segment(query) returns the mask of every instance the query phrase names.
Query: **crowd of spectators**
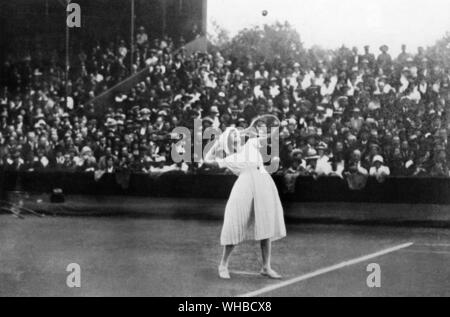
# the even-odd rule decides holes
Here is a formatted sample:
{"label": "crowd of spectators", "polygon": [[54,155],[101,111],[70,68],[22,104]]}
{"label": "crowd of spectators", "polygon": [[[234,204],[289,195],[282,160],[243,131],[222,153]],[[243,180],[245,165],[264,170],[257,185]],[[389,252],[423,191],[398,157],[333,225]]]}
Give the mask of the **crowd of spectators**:
{"label": "crowd of spectators", "polygon": [[[134,66],[129,70],[130,51],[123,40],[103,47],[96,44],[89,53],[80,52],[66,85],[63,69],[55,56],[46,64],[28,59],[20,63],[4,64],[3,71],[9,78],[0,93],[0,167],[15,170],[59,170],[113,173],[119,170],[148,173],[174,171],[195,172],[199,164],[187,162],[176,164],[171,159],[172,131],[177,126],[192,128],[194,119],[202,120],[203,126],[224,129],[230,126],[247,127],[252,118],[260,114],[275,114],[280,120],[280,172],[289,175],[338,176],[355,173],[377,177],[380,181],[389,176],[449,176],[450,149],[447,145],[447,116],[450,99],[450,67],[433,60],[422,47],[414,54],[408,53],[405,45],[399,57],[391,57],[388,46],[382,46],[377,57],[367,45],[362,53],[355,48],[322,59],[309,57],[307,65],[294,60],[255,61],[249,56],[243,60],[237,60],[220,52],[187,54],[186,50],[175,51],[173,42],[168,38],[150,41],[142,27],[137,34]],[[127,94],[117,95],[105,114],[98,115],[89,100],[143,67],[150,68],[149,76]],[[67,86],[69,98],[65,99]]]}

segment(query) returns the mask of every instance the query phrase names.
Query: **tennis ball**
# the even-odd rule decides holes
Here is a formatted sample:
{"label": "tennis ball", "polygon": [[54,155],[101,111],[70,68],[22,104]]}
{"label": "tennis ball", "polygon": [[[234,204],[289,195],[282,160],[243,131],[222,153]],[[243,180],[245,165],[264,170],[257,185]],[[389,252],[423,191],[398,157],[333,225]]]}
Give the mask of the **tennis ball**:
{"label": "tennis ball", "polygon": [[263,10],[262,13],[263,16],[267,16],[268,15],[268,11],[267,10]]}

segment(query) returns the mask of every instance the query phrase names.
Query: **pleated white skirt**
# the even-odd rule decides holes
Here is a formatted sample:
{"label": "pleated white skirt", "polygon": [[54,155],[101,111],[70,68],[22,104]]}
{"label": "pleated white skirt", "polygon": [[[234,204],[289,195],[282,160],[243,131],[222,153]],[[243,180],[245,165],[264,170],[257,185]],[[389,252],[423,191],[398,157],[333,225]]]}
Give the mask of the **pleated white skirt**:
{"label": "pleated white skirt", "polygon": [[272,241],[280,239],[286,236],[286,229],[284,219],[282,205],[279,196],[278,191],[272,178],[268,173],[262,172],[255,167],[244,170],[239,176],[233,187],[228,201],[226,206],[223,226],[220,240],[222,245],[236,245],[247,240],[259,240],[271,239]]}

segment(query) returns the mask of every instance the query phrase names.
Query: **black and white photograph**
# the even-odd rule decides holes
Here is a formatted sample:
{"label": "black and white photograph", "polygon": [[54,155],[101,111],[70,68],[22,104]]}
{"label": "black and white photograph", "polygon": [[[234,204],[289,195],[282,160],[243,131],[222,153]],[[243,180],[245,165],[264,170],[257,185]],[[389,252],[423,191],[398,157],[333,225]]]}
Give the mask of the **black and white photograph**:
{"label": "black and white photograph", "polygon": [[164,310],[208,315],[219,312],[278,312],[281,305],[275,298],[334,297],[450,297],[450,103],[450,0],[0,0],[0,297],[132,297],[173,298]]}

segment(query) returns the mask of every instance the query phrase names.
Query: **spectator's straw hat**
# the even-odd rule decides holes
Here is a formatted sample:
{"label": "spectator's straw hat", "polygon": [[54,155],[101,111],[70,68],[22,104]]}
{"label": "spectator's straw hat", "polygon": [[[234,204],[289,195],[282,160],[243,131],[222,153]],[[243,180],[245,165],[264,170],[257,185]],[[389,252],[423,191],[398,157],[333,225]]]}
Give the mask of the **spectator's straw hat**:
{"label": "spectator's straw hat", "polygon": [[328,148],[327,144],[325,142],[321,141],[316,148],[316,150],[327,150]]}
{"label": "spectator's straw hat", "polygon": [[374,159],[373,157],[372,163],[380,162],[380,163],[384,164],[384,160],[382,156],[380,155],[376,155],[375,157],[374,155]]}
{"label": "spectator's straw hat", "polygon": [[108,127],[112,127],[117,125],[117,124],[116,120],[112,119],[113,118],[108,118],[106,121],[105,126]]}
{"label": "spectator's straw hat", "polygon": [[415,134],[412,134],[409,139],[409,140],[413,142],[417,140],[418,138],[419,137]]}
{"label": "spectator's straw hat", "polygon": [[115,113],[113,117],[115,118],[113,119],[120,120],[125,120],[126,116],[124,114],[116,113]]}
{"label": "spectator's straw hat", "polygon": [[150,115],[151,114],[151,110],[148,109],[148,108],[144,108],[140,110],[140,114],[144,116],[146,115]]}
{"label": "spectator's straw hat", "polygon": [[381,51],[385,51],[389,50],[389,47],[386,45],[382,45],[380,48]]}
{"label": "spectator's straw hat", "polygon": [[83,156],[89,153],[93,153],[91,148],[87,146],[86,146],[82,148],[81,155]]}
{"label": "spectator's straw hat", "polygon": [[37,128],[42,128],[46,126],[48,124],[42,119],[40,119],[35,125],[34,127]]}
{"label": "spectator's straw hat", "polygon": [[333,105],[335,108],[336,109],[340,108],[347,103],[348,103],[348,97],[346,96],[342,96],[338,97],[334,102]]}
{"label": "spectator's straw hat", "polygon": [[316,150],[312,148],[308,149],[307,153],[306,160],[317,160],[319,157]]}
{"label": "spectator's straw hat", "polygon": [[295,158],[299,155],[303,156],[303,151],[299,149],[296,149],[292,150],[292,151],[290,155],[291,155],[291,158]]}
{"label": "spectator's straw hat", "polygon": [[210,111],[210,113],[217,114],[219,114],[219,110],[217,106],[211,106]]}

